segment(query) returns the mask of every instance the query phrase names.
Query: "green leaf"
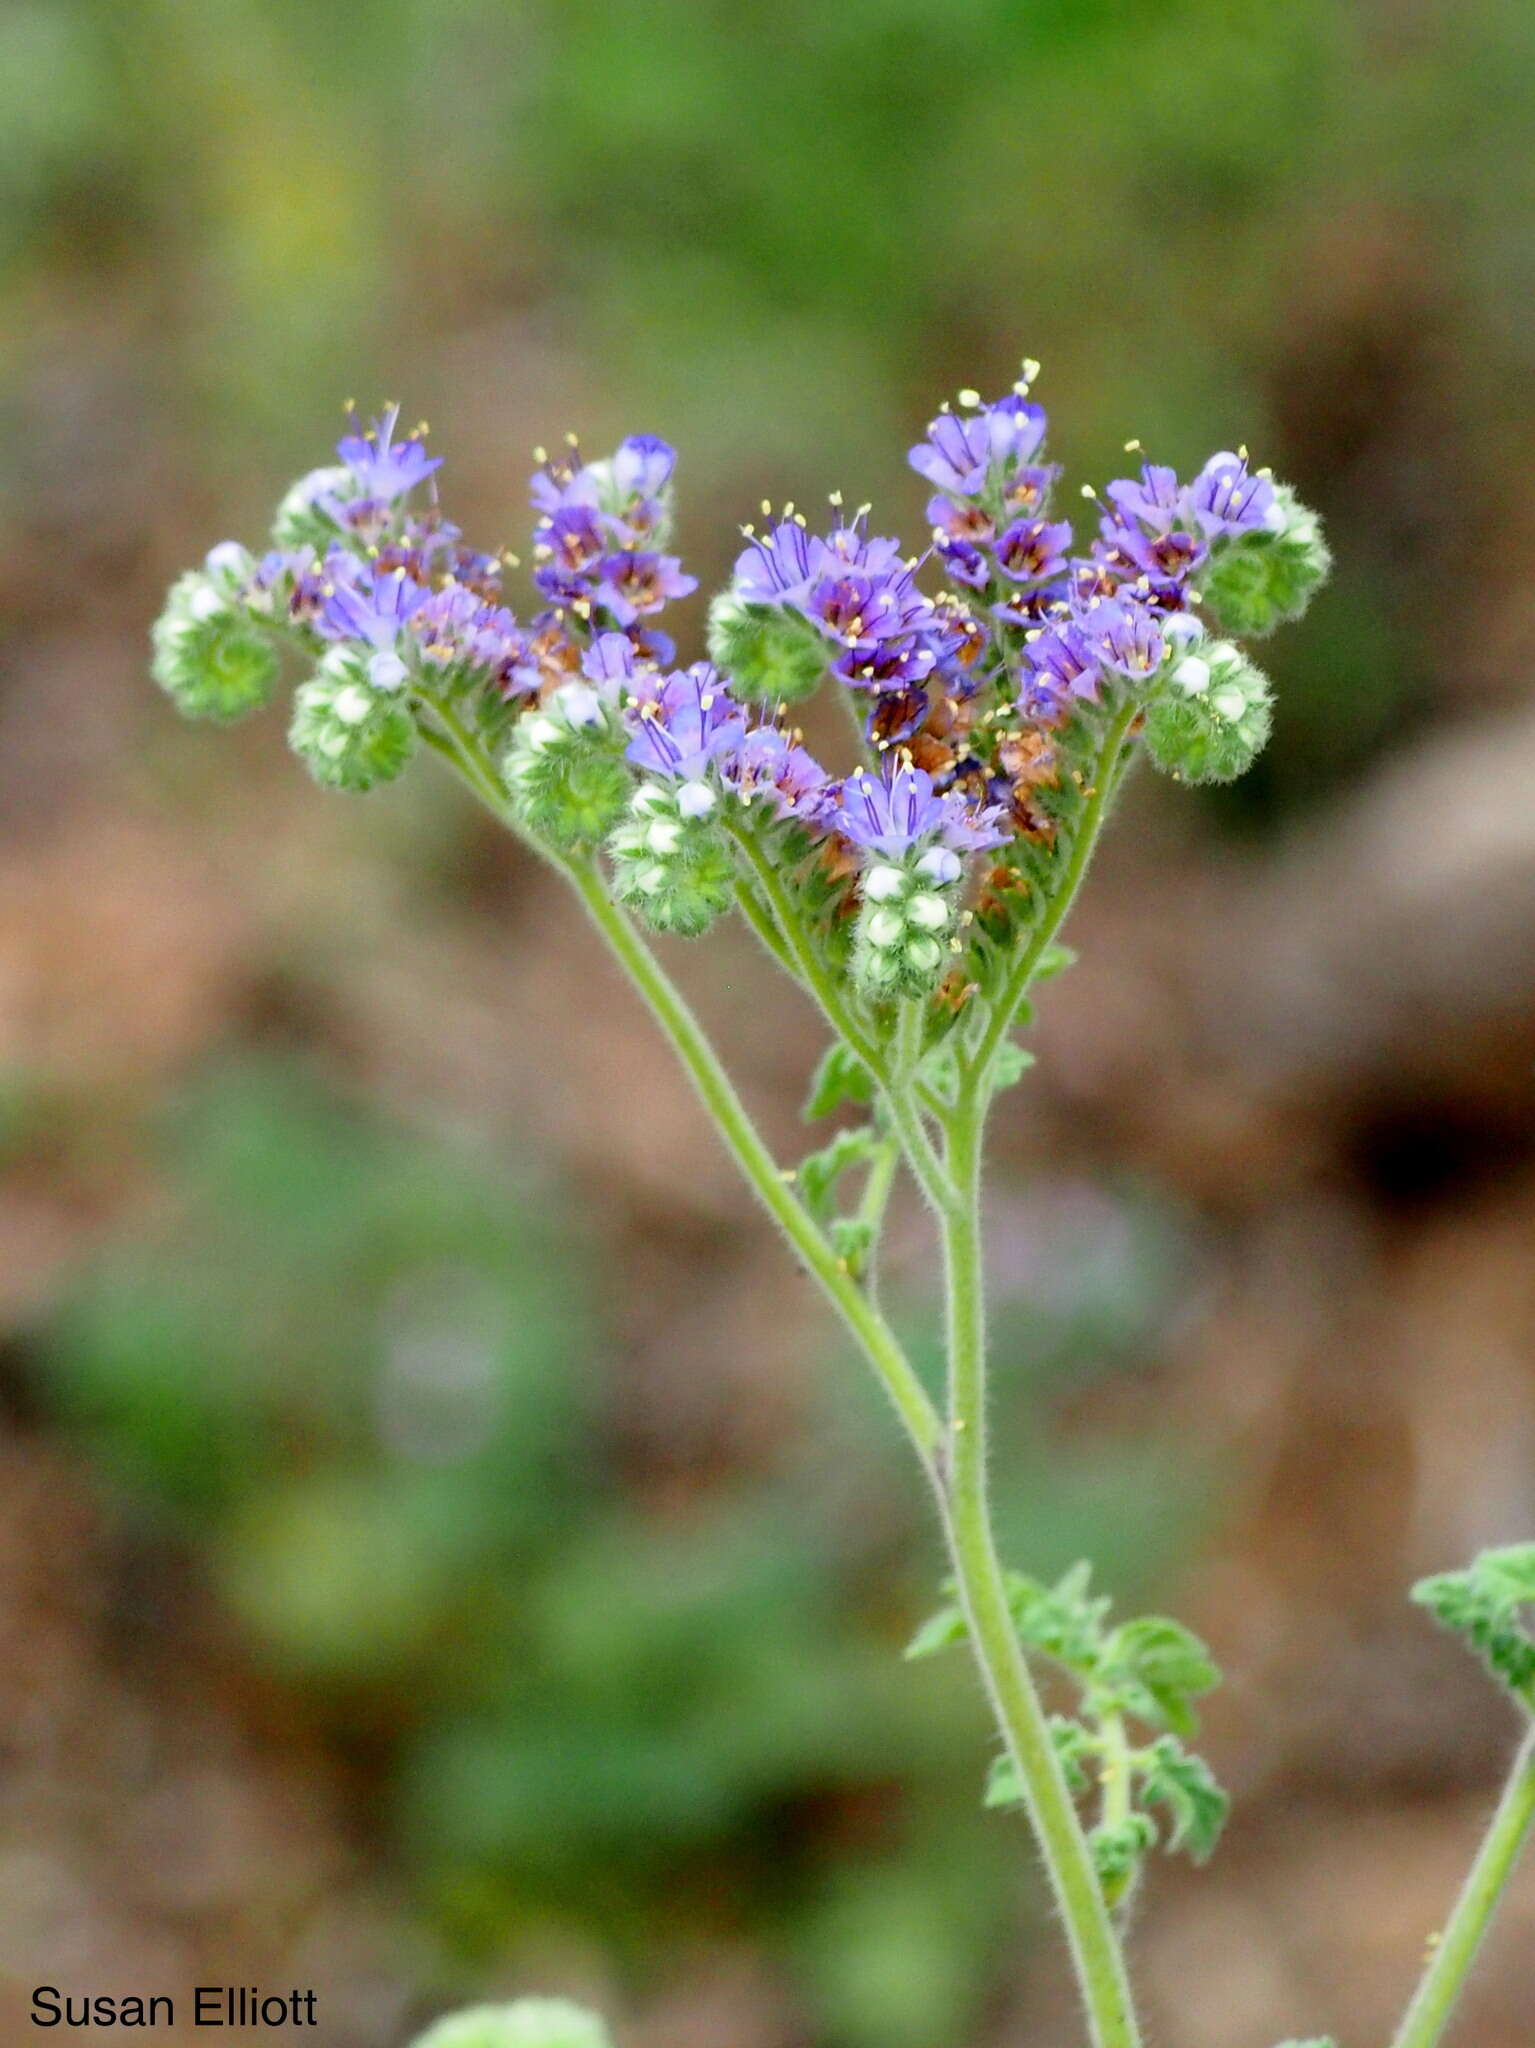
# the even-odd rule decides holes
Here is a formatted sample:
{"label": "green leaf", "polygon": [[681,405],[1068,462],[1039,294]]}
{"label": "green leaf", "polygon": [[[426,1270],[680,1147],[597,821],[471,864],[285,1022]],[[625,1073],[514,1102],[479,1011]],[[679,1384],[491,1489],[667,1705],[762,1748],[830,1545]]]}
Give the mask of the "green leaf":
{"label": "green leaf", "polygon": [[840,1132],[821,1150],[806,1157],[798,1166],[796,1178],[807,1206],[814,1215],[823,1219],[830,1214],[837,1184],[843,1174],[855,1167],[867,1163],[879,1141],[870,1126],[860,1126]]}
{"label": "green leaf", "polygon": [[998,1090],[1014,1086],[1036,1062],[1035,1055],[1009,1038],[999,1047],[995,1062],[993,1086]]}
{"label": "green leaf", "polygon": [[1114,1825],[1100,1824],[1089,1832],[1088,1841],[1100,1884],[1110,1905],[1122,1899],[1135,1877],[1148,1850],[1157,1844],[1156,1824],[1143,1814],[1133,1813]]}
{"label": "green leaf", "polygon": [[964,1640],[968,1632],[964,1615],[956,1604],[941,1609],[921,1625],[903,1652],[906,1661],[914,1661],[934,1655]]}
{"label": "green leaf", "polygon": [[1189,1702],[1213,1690],[1221,1676],[1205,1645],[1197,1636],[1170,1617],[1152,1616],[1125,1622],[1109,1637],[1099,1669],[1100,1680],[1120,1695],[1127,1710],[1151,1725],[1185,1735],[1194,1733],[1198,1721]]}
{"label": "green leaf", "polygon": [[1007,1574],[1009,1606],[1021,1639],[1079,1675],[1092,1678],[1097,1672],[1103,1649],[1104,1620],[1111,1604],[1107,1597],[1090,1594],[1090,1565],[1078,1562],[1051,1588],[1021,1573]]}
{"label": "green leaf", "polygon": [[1486,1551],[1467,1569],[1425,1579],[1413,1588],[1412,1599],[1432,1613],[1442,1626],[1463,1636],[1480,1656],[1494,1677],[1527,1707],[1535,1707],[1535,1637],[1522,1612],[1535,1604],[1535,1543]]}
{"label": "green leaf", "polygon": [[877,1237],[877,1227],[871,1219],[856,1217],[836,1217],[829,1226],[829,1235],[835,1253],[854,1277],[861,1277]]}
{"label": "green leaf", "polygon": [[1170,1852],[1186,1850],[1196,1863],[1206,1862],[1217,1845],[1229,1812],[1229,1799],[1203,1760],[1185,1750],[1175,1738],[1164,1735],[1145,1753],[1140,1769],[1142,1795],[1149,1803],[1163,1805],[1170,1815],[1172,1830],[1167,1846]]}
{"label": "green leaf", "polygon": [[873,1098],[873,1080],[867,1068],[847,1046],[838,1041],[829,1046],[818,1064],[802,1114],[806,1121],[816,1121],[831,1114],[844,1104],[859,1106],[868,1104]]}
{"label": "green leaf", "polygon": [[1034,971],[1033,980],[1037,983],[1052,979],[1076,963],[1079,956],[1073,948],[1059,943],[1052,943],[1043,950]]}
{"label": "green leaf", "polygon": [[1019,1808],[1024,1802],[1022,1785],[1013,1758],[1005,1753],[994,1758],[988,1774],[983,1803],[987,1809]]}

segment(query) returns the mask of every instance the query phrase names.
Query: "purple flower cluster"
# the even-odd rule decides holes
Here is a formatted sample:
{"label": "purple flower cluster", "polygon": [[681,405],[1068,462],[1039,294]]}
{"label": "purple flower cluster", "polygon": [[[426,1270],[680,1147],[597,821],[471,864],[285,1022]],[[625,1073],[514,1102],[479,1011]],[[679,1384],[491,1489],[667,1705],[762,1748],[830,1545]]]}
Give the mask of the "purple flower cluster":
{"label": "purple flower cluster", "polygon": [[541,594],[558,610],[571,609],[581,618],[622,630],[638,629],[655,659],[670,660],[671,642],[642,626],[673,599],[690,595],[698,580],[682,571],[679,560],[655,545],[666,531],[670,482],[675,464],[674,449],[655,436],[629,436],[608,460],[583,464],[575,450],[546,462],[532,479],[532,503],[539,516],[535,527],[534,580]]}
{"label": "purple flower cluster", "polygon": [[1273,515],[1276,501],[1270,479],[1250,472],[1245,454],[1223,451],[1211,457],[1190,485],[1181,485],[1171,467],[1145,462],[1137,479],[1119,479],[1108,486],[1098,535],[1092,546],[1092,561],[1112,578],[1141,586],[1148,602],[1165,612],[1183,609],[1189,580],[1207,561],[1212,545],[1264,527]]}
{"label": "purple flower cluster", "polygon": [[826,641],[828,668],[834,677],[873,699],[867,729],[882,747],[910,736],[925,716],[935,689],[966,688],[965,671],[979,643],[963,606],[930,598],[916,584],[916,563],[905,558],[896,539],[868,535],[863,514],[813,537],[799,518],[785,518],[762,536],[753,536],[735,564],[733,593],[745,603],[777,606],[798,614]]}

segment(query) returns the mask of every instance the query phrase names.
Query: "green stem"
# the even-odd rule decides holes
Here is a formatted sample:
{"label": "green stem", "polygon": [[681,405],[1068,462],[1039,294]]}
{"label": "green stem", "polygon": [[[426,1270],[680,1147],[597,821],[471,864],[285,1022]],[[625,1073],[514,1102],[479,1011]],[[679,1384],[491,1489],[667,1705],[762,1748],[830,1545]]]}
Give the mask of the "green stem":
{"label": "green stem", "polygon": [[1094,763],[1092,786],[1061,880],[1017,962],[1002,995],[997,1002],[972,1065],[974,1073],[984,1081],[1032,983],[1041,958],[1063,924],[1079,892],[1113,799],[1123,781],[1125,742],[1139,707],[1132,702],[1123,707],[1110,725]]}
{"label": "green stem", "polygon": [[[852,1012],[826,962],[822,959],[782,879],[750,827],[727,821],[755,876],[761,894],[772,913],[799,976],[833,1028],[869,1070],[879,1086],[915,1178],[934,1207],[941,1210],[952,1198],[945,1171],[924,1125],[914,1073],[904,1072],[899,1051],[894,1075],[888,1073],[882,1050]],[[912,1023],[920,1041],[921,1018],[919,1010]],[[906,1011],[917,1007],[905,1005],[901,1021],[906,1026]]]}
{"label": "green stem", "polygon": [[986,1469],[986,1362],[980,1198],[984,1093],[966,1090],[950,1122],[949,1166],[960,1200],[943,1225],[948,1294],[949,1396],[949,1454],[941,1486],[945,1524],[958,1592],[981,1675],[1015,1766],[1056,1902],[1066,1929],[1095,2048],[1137,2048],[1140,2040],[1121,1949],[1082,1826],[1059,1763],[1045,1713],[1014,1628],[991,1522]]}
{"label": "green stem", "polygon": [[668,1038],[743,1174],[857,1340],[887,1390],[927,1471],[931,1474],[942,1432],[938,1414],[895,1336],[876,1307],[847,1271],[802,1203],[786,1183],[696,1018],[624,912],[613,902],[595,865],[571,860],[560,863],[591,918]]}
{"label": "green stem", "polygon": [[1442,2037],[1535,1819],[1535,1729],[1533,1725],[1523,1740],[1507,1784],[1471,1872],[1394,2041],[1393,2048],[1434,2048]]}

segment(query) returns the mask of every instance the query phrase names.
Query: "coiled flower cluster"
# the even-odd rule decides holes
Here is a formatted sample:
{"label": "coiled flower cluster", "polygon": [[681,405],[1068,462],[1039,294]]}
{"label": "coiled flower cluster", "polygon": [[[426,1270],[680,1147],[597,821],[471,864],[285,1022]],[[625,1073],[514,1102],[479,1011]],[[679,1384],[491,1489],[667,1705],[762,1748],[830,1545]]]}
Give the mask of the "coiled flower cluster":
{"label": "coiled flower cluster", "polygon": [[[993,984],[1072,861],[1086,822],[1139,737],[1157,766],[1189,780],[1227,780],[1251,762],[1270,728],[1269,685],[1229,635],[1262,633],[1302,609],[1328,568],[1315,518],[1242,453],[1215,454],[1188,483],[1157,463],[1106,485],[1085,549],[1052,504],[1058,483],[1029,366],[1013,391],[988,404],[970,391],[934,419],[908,459],[928,485],[929,547],[915,555],[839,506],[818,533],[792,507],[746,532],[730,585],[709,607],[708,659],[681,666],[661,615],[697,587],[668,548],[675,456],[664,440],[637,434],[600,461],[540,452],[531,487],[533,610],[521,618],[504,601],[511,556],[475,550],[442,512],[424,428],[402,436],[396,407],[341,437],[335,462],[304,477],[283,497],[265,553],[225,543],[175,586],[154,635],[155,675],[188,714],[228,720],[269,698],[285,643],[307,662],[290,719],[291,743],[322,784],[358,792],[399,776],[423,740],[449,759],[555,859],[606,858],[615,894],[656,929],[697,936],[738,900],[750,915],[765,892],[790,904],[809,969],[847,980],[865,1002],[943,995],[950,1013]],[[840,694],[853,712],[853,762],[824,768],[791,718],[819,688]]]}

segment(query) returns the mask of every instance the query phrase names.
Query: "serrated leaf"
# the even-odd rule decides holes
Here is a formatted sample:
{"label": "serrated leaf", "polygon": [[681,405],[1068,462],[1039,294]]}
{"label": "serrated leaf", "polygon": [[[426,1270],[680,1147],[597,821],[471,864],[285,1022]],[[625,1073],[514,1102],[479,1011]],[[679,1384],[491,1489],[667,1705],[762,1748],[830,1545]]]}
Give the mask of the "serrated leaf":
{"label": "serrated leaf", "polygon": [[1151,1803],[1165,1806],[1171,1819],[1171,1832],[1167,1845],[1170,1852],[1186,1850],[1196,1863],[1207,1861],[1217,1844],[1229,1813],[1229,1799],[1203,1760],[1185,1749],[1174,1737],[1162,1736],[1145,1755],[1140,1770],[1142,1797]]}
{"label": "serrated leaf", "polygon": [[1108,1639],[1099,1668],[1101,1681],[1114,1689],[1130,1712],[1153,1727],[1165,1727],[1182,1736],[1194,1733],[1198,1722],[1189,1702],[1213,1690],[1221,1676],[1206,1646],[1193,1632],[1169,1617],[1149,1616],[1123,1623]]}
{"label": "serrated leaf", "polygon": [[861,1126],[839,1132],[825,1147],[802,1160],[797,1170],[796,1179],[807,1206],[814,1215],[823,1219],[830,1213],[837,1183],[845,1172],[868,1161],[879,1142],[871,1128]]}
{"label": "serrated leaf", "polygon": [[1104,1619],[1111,1604],[1107,1597],[1093,1595],[1090,1590],[1090,1566],[1082,1562],[1071,1568],[1053,1588],[1020,1573],[1007,1574],[1008,1603],[1020,1638],[1081,1676],[1090,1677],[1096,1673],[1103,1648]]}
{"label": "serrated leaf", "polygon": [[874,1091],[873,1081],[868,1069],[848,1047],[837,1041],[827,1048],[816,1069],[802,1114],[805,1121],[815,1121],[829,1115],[845,1104],[864,1106],[872,1100]]}
{"label": "serrated leaf", "polygon": [[908,1662],[935,1655],[964,1640],[968,1632],[964,1615],[958,1606],[949,1606],[938,1611],[920,1626],[902,1653]]}
{"label": "serrated leaf", "polygon": [[1069,1790],[1076,1796],[1084,1795],[1091,1788],[1091,1781],[1084,1762],[1099,1746],[1091,1735],[1078,1723],[1059,1715],[1050,1715],[1049,1726],[1052,1742]]}
{"label": "serrated leaf", "polygon": [[1438,1575],[1420,1582],[1412,1591],[1413,1601],[1429,1610],[1442,1626],[1464,1637],[1479,1655],[1493,1676],[1527,1707],[1535,1706],[1535,1636],[1524,1622],[1523,1611],[1535,1603],[1535,1545],[1519,1545],[1482,1553],[1467,1570]]}

